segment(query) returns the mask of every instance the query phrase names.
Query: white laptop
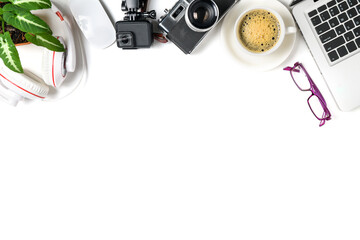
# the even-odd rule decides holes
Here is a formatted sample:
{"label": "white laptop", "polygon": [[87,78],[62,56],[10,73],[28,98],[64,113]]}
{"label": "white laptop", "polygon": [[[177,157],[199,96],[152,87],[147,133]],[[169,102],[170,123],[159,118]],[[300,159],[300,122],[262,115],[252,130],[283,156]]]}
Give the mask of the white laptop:
{"label": "white laptop", "polygon": [[329,88],[335,100],[342,111],[349,111],[360,106],[360,10],[360,0],[298,0],[293,2],[293,14],[317,64],[324,77]]}

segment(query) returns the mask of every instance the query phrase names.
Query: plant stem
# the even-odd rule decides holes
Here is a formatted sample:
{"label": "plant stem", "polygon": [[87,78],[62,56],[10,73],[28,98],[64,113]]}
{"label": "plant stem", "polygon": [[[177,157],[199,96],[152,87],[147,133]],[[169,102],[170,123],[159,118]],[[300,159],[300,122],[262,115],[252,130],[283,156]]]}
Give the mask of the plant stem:
{"label": "plant stem", "polygon": [[2,22],[2,35],[5,31],[5,23],[3,19]]}

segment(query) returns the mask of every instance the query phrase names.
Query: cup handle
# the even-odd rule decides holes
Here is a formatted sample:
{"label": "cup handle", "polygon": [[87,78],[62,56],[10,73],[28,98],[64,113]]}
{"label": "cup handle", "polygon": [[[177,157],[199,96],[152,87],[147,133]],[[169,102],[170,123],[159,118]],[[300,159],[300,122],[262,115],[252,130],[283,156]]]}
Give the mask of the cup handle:
{"label": "cup handle", "polygon": [[286,30],[285,34],[287,35],[296,33],[297,32],[297,28],[295,27],[287,27]]}

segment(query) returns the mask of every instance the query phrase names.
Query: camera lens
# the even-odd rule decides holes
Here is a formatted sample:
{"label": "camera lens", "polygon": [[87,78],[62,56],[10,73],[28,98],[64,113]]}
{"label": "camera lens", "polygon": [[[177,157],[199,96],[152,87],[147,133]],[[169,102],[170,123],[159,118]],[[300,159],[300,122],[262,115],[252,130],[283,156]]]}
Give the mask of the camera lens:
{"label": "camera lens", "polygon": [[189,25],[192,30],[202,32],[207,31],[218,21],[219,13],[218,6],[211,0],[194,0],[189,6],[187,10],[186,20],[187,20]]}
{"label": "camera lens", "polygon": [[118,32],[117,35],[117,44],[119,48],[133,48],[134,46],[135,40],[132,33],[130,32]]}
{"label": "camera lens", "polygon": [[127,45],[129,43],[129,39],[128,36],[122,36],[121,39],[122,44]]}

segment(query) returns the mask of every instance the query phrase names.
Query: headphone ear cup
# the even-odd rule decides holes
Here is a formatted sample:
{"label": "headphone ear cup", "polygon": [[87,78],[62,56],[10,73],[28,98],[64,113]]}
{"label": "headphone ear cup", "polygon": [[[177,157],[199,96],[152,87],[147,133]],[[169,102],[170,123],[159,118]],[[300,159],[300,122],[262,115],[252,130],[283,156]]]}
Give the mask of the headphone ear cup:
{"label": "headphone ear cup", "polygon": [[[43,79],[46,84],[52,86],[56,88],[61,86],[62,82],[63,83],[67,76],[67,72],[65,64],[66,56],[66,51],[64,52],[59,52],[51,51],[45,48],[44,48],[43,52],[42,67]],[[61,37],[57,37],[62,44],[66,47],[64,41]]]}
{"label": "headphone ear cup", "polygon": [[11,90],[21,96],[28,99],[44,99],[47,95],[49,91],[49,87],[42,83],[35,75],[33,78],[25,74],[16,73],[6,68],[2,68],[0,75],[0,79],[5,87]]}

